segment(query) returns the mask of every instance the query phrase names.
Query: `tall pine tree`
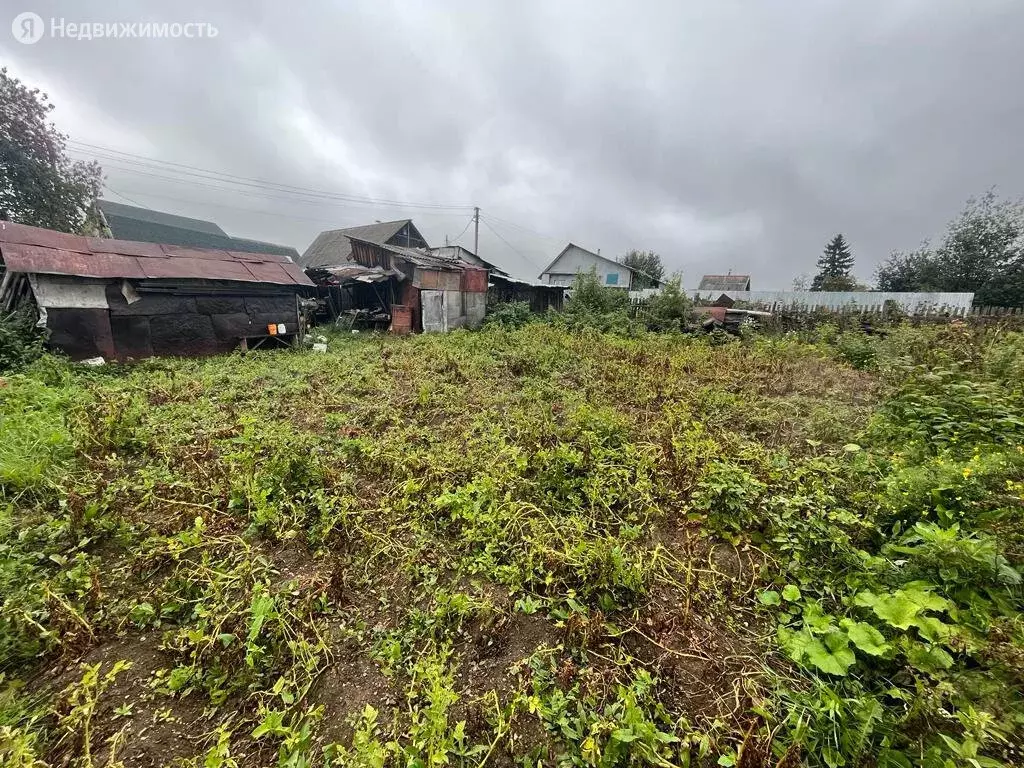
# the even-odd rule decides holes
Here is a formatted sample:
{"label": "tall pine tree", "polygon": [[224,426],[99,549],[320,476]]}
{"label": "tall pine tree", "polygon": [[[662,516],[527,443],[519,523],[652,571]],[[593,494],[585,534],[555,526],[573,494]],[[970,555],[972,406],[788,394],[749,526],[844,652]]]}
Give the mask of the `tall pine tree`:
{"label": "tall pine tree", "polygon": [[856,287],[856,280],[849,274],[855,262],[848,244],[842,234],[837,234],[828,244],[817,263],[818,273],[812,280],[811,291],[850,291]]}

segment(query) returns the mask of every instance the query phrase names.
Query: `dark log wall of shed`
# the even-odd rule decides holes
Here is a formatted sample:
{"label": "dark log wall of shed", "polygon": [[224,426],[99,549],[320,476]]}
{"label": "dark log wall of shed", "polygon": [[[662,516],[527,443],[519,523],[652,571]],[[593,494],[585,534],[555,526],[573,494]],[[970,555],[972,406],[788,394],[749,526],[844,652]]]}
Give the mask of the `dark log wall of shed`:
{"label": "dark log wall of shed", "polygon": [[140,298],[129,305],[121,291],[121,281],[107,283],[105,291],[109,309],[71,309],[51,308],[47,310],[47,326],[50,331],[50,344],[77,360],[101,355],[107,359],[143,358],[153,356],[201,356],[229,352],[237,348],[240,338],[266,335],[268,323],[285,324],[288,333],[295,332],[299,321],[296,295],[293,291],[267,292],[259,295],[188,293],[188,287],[181,288],[181,293],[164,290],[157,293],[146,292],[146,283],[136,284]]}

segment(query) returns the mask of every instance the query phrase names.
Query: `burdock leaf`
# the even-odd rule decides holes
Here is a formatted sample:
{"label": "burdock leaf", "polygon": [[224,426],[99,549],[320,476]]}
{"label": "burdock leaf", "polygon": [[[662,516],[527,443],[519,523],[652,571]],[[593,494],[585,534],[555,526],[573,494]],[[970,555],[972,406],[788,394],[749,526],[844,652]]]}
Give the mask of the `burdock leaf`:
{"label": "burdock leaf", "polygon": [[898,591],[891,595],[878,596],[877,600],[871,607],[876,616],[891,625],[900,629],[907,630],[914,622],[922,607]]}
{"label": "burdock leaf", "polygon": [[879,630],[866,622],[861,622],[850,619],[843,619],[841,623],[853,645],[859,650],[873,656],[882,656],[891,648]]}
{"label": "burdock leaf", "polygon": [[855,653],[849,648],[847,635],[841,632],[834,632],[824,637],[824,642],[817,640],[812,641],[806,648],[806,659],[819,670],[825,673],[840,676],[846,675],[848,670],[855,662]]}

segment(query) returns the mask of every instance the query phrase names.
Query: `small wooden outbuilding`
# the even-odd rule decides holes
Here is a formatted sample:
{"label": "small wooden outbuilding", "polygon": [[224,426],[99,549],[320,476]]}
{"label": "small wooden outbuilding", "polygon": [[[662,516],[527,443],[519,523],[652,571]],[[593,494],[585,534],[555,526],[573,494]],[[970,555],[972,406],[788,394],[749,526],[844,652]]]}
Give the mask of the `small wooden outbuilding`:
{"label": "small wooden outbuilding", "polygon": [[49,343],[75,359],[98,357],[121,360],[159,355],[198,356],[230,351],[240,346],[288,343],[297,340],[303,332],[299,292],[304,287],[313,285],[301,268],[284,255],[194,248],[79,236],[7,222],[0,222],[0,307],[9,311],[30,302],[39,314],[39,324],[49,330]]}

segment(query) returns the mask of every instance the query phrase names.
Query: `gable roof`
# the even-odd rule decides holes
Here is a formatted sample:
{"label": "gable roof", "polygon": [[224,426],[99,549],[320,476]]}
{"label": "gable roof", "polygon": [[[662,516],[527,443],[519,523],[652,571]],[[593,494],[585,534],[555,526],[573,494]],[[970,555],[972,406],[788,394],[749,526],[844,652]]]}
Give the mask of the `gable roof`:
{"label": "gable roof", "polygon": [[421,240],[425,240],[410,219],[399,220],[325,231],[319,234],[297,261],[306,268],[310,267],[341,264],[351,260],[351,244],[349,237],[383,245],[400,233],[407,224]]}
{"label": "gable roof", "polygon": [[150,223],[162,226],[176,227],[216,235],[227,236],[227,233],[214,222],[176,215],[102,199],[96,201],[106,218],[112,217],[144,223]]}
{"label": "gable roof", "polygon": [[703,275],[697,290],[726,291],[750,291],[750,275],[730,274],[725,275]]}
{"label": "gable roof", "polygon": [[299,257],[295,248],[257,240],[232,237],[213,222],[180,216],[106,200],[99,200],[98,205],[114,238],[121,240],[202,248],[220,249],[241,252],[272,254],[286,256],[293,260]]}
{"label": "gable roof", "polygon": [[665,280],[653,277],[642,271],[615,260],[600,255],[573,243],[569,242],[567,245],[559,254],[541,273],[540,277],[548,273],[553,266],[568,252],[570,248],[575,248],[597,259],[615,266],[619,268],[627,270],[634,275],[641,275],[652,281],[656,286],[660,286]]}
{"label": "gable roof", "polygon": [[448,245],[428,249],[433,253],[441,257],[453,259],[472,266],[484,267],[496,275],[508,277],[509,273],[492,263],[478,256],[461,245]]}
{"label": "gable roof", "polygon": [[64,275],[97,278],[225,280],[229,281],[291,285],[313,285],[301,268],[286,256],[212,249],[197,249],[168,245],[80,236],[8,222],[0,222],[0,254],[8,272],[16,273]]}
{"label": "gable roof", "polygon": [[588,250],[571,242],[569,242],[565,248],[548,265],[542,272],[541,276],[548,273],[553,265],[554,266],[571,248],[575,248],[597,259],[631,271],[636,271],[619,262]]}

